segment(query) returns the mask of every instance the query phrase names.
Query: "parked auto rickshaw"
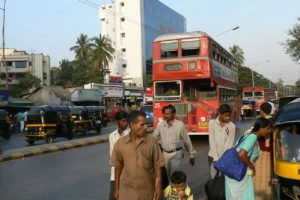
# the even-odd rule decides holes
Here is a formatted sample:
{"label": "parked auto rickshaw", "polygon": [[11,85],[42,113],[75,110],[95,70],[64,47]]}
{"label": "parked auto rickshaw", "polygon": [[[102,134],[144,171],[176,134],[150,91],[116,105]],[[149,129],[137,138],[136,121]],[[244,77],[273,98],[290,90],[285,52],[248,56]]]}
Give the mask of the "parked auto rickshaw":
{"label": "parked auto rickshaw", "polygon": [[48,143],[52,142],[53,138],[61,136],[66,137],[69,139],[73,138],[71,118],[70,111],[69,107],[65,106],[40,106],[31,108],[28,112],[25,127],[25,139],[29,145],[33,145],[35,141],[39,140],[43,140]]}
{"label": "parked auto rickshaw", "polygon": [[300,199],[300,98],[298,98],[293,101],[289,103],[282,107],[276,116],[274,123],[273,146],[273,155],[275,182],[274,188],[275,190],[275,195],[277,200],[294,199]]}
{"label": "parked auto rickshaw", "polygon": [[89,133],[89,130],[91,130],[93,125],[87,108],[83,106],[73,106],[75,107],[70,107],[72,117],[73,133],[79,132],[83,132],[87,134]]}
{"label": "parked auto rickshaw", "polygon": [[0,109],[0,136],[2,136],[5,140],[9,140],[11,136],[12,132],[10,130],[10,121],[7,111],[6,111],[2,109]]}

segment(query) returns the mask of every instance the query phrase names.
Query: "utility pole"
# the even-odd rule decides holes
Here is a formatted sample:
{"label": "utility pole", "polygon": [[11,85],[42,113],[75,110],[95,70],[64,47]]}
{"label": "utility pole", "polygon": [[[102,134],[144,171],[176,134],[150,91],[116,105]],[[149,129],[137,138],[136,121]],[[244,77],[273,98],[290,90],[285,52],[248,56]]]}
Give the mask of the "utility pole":
{"label": "utility pole", "polygon": [[5,60],[5,12],[6,0],[4,0],[4,4],[3,8],[0,8],[3,12],[3,19],[2,34],[2,62],[3,70],[5,67],[5,73],[6,85],[6,89],[8,89],[8,71]]}

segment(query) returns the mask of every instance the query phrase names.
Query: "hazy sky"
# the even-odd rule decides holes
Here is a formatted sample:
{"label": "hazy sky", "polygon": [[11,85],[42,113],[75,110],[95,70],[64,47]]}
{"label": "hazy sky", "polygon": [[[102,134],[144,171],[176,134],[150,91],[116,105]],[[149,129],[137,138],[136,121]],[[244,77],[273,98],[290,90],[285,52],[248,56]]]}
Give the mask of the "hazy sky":
{"label": "hazy sky", "polygon": [[[297,17],[300,17],[300,0],[290,0],[286,1],[278,0],[180,0],[160,0],[164,3],[186,17],[187,23],[187,31],[195,31],[200,30],[205,32],[213,37],[223,46],[227,49],[234,44],[239,45],[244,51],[246,64],[273,81],[277,81],[278,78],[282,78],[286,83],[293,84],[296,80],[300,78],[300,64],[293,62],[289,56],[285,54],[285,49],[279,44],[287,39],[287,30],[293,26],[297,21]],[[101,33],[100,23],[98,10],[92,7],[86,5],[77,0],[7,0],[6,5],[6,47],[21,50],[25,50],[30,53],[42,53],[51,57],[51,66],[58,66],[59,61],[65,58],[72,60],[75,55],[68,49],[75,44],[76,38],[82,33],[86,34],[91,37],[96,36]],[[108,4],[111,0],[90,0],[99,5]],[[238,25],[240,28],[234,31],[230,31],[217,37],[216,35],[232,28]],[[3,7],[3,0],[0,0],[0,7]],[[266,60],[270,60],[270,62],[261,63]],[[2,25],[2,15],[0,24]]]}

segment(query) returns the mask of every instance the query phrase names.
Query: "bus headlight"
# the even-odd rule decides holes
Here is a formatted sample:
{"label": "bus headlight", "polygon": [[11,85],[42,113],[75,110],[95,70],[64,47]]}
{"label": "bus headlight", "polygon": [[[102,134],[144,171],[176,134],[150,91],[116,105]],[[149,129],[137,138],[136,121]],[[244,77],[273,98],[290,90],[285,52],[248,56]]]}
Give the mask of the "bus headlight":
{"label": "bus headlight", "polygon": [[206,120],[206,119],[203,115],[200,119],[201,122],[205,122]]}

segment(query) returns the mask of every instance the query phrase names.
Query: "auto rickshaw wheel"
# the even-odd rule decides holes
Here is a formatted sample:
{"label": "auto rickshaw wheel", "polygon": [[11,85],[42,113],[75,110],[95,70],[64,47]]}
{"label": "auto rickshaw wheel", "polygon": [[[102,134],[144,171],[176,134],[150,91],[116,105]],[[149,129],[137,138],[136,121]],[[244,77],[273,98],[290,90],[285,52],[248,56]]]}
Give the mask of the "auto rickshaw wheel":
{"label": "auto rickshaw wheel", "polygon": [[46,143],[52,144],[51,143],[53,142],[53,138],[51,136],[47,136],[46,139]]}
{"label": "auto rickshaw wheel", "polygon": [[30,145],[33,145],[35,142],[35,140],[29,139],[25,141]]}
{"label": "auto rickshaw wheel", "polygon": [[68,140],[72,140],[74,135],[73,132],[74,131],[69,131],[67,134],[67,138]]}
{"label": "auto rickshaw wheel", "polygon": [[10,131],[3,133],[3,137],[5,140],[9,140],[11,136],[11,135]]}

